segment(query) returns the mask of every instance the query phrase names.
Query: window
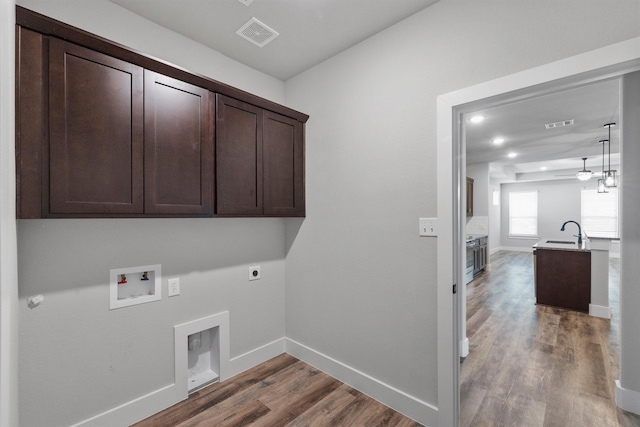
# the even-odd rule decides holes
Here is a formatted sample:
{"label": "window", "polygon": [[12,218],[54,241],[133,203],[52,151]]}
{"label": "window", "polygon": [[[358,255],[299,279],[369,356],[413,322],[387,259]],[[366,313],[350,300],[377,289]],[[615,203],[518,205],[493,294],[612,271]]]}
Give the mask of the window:
{"label": "window", "polygon": [[532,191],[530,192],[509,192],[509,236],[537,237],[538,198],[538,191]]}
{"label": "window", "polygon": [[618,237],[618,188],[609,188],[607,193],[598,193],[596,189],[581,189],[581,224],[588,237]]}

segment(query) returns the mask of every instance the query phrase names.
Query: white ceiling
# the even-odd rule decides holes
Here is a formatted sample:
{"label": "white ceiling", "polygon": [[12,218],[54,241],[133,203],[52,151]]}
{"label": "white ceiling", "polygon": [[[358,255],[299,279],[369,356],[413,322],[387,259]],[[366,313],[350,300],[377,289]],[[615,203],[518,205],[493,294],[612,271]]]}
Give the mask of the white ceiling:
{"label": "white ceiling", "polygon": [[[327,59],[431,5],[439,0],[253,0],[249,6],[244,6],[247,1],[231,0],[109,0],[158,24],[199,42],[244,64],[284,81]],[[253,17],[280,34],[273,41],[261,48],[238,36],[235,32]]]}
{"label": "white ceiling", "polygon": [[[507,175],[500,173],[504,170],[517,174],[517,181],[567,178],[575,178],[575,173],[583,168],[582,157],[587,157],[587,169],[597,173],[602,170],[602,146],[599,141],[608,138],[608,129],[602,125],[612,122],[619,123],[620,87],[619,79],[613,79],[535,98],[477,111],[466,116],[481,114],[487,118],[484,122],[477,124],[465,122],[467,149],[467,163],[491,163],[492,178],[507,180]],[[612,169],[619,164],[619,126],[611,127],[611,161]],[[573,125],[546,130],[545,124],[574,119]],[[506,140],[502,145],[496,146],[490,141],[499,136]],[[506,156],[510,151],[518,154],[512,160]],[[604,150],[608,154],[608,144]],[[543,173],[542,167],[548,168]]]}

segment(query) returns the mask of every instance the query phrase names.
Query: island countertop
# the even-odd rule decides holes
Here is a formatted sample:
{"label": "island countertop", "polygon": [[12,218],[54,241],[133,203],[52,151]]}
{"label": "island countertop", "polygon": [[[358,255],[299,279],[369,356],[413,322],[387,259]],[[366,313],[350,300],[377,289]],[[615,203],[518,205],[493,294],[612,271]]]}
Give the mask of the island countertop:
{"label": "island countertop", "polygon": [[582,242],[581,246],[578,246],[577,242],[568,240],[554,239],[551,238],[547,239],[546,238],[540,240],[532,246],[535,249],[542,249],[555,250],[572,251],[589,252],[590,250],[587,240]]}

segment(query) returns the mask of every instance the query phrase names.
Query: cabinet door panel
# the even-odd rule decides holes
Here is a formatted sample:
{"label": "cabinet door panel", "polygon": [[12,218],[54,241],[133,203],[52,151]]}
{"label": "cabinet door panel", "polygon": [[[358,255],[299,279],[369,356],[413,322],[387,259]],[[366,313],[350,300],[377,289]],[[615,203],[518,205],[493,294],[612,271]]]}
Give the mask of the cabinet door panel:
{"label": "cabinet door panel", "polygon": [[263,162],[264,172],[264,214],[269,215],[296,216],[304,215],[304,147],[302,141],[302,124],[296,120],[274,113],[265,110],[264,118]]}
{"label": "cabinet door panel", "polygon": [[146,70],[145,75],[145,213],[204,215],[212,213],[213,193],[213,137],[210,129],[213,118],[210,113],[211,107],[207,90]]}
{"label": "cabinet door panel", "polygon": [[222,215],[262,215],[263,211],[262,178],[262,109],[222,95],[216,94],[216,113],[216,213]]}
{"label": "cabinet door panel", "polygon": [[54,214],[123,214],[142,213],[143,207],[142,169],[143,141],[143,75],[140,67],[116,59],[57,39],[50,40],[49,78],[50,108],[49,175],[49,213]]}

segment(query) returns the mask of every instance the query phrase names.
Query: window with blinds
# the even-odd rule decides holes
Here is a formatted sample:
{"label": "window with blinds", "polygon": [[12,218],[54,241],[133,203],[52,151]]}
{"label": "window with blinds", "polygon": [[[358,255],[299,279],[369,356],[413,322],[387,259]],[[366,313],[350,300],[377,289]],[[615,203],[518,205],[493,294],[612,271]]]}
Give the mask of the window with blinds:
{"label": "window with blinds", "polygon": [[538,191],[531,191],[529,192],[510,192],[508,197],[509,211],[509,237],[537,237],[538,232],[537,228],[538,224]]}
{"label": "window with blinds", "polygon": [[607,193],[598,193],[596,189],[581,189],[581,224],[588,237],[618,237],[618,188],[609,188]]}

